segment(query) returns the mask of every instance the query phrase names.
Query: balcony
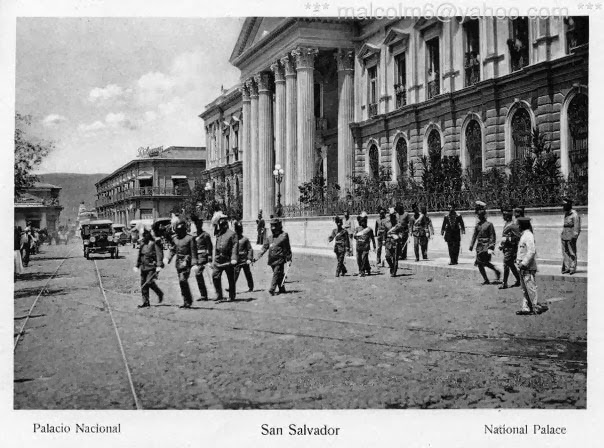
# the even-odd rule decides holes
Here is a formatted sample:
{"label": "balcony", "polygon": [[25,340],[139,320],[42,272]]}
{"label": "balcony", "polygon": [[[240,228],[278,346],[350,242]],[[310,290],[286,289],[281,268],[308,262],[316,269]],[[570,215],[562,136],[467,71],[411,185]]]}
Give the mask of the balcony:
{"label": "balcony", "polygon": [[188,196],[190,193],[190,189],[185,187],[175,187],[171,188],[159,187],[142,187],[144,188],[132,189],[120,192],[112,196],[100,198],[96,202],[97,206],[101,206],[110,204],[133,198],[150,197],[148,198],[167,197],[177,197]]}
{"label": "balcony", "polygon": [[436,80],[430,81],[427,84],[427,99],[430,99],[440,94],[440,84],[438,79],[434,79]]}
{"label": "balcony", "polygon": [[375,117],[378,113],[378,105],[377,103],[373,103],[368,105],[368,114],[369,118]]}
{"label": "balcony", "polygon": [[466,52],[465,57],[464,67],[465,73],[465,86],[468,87],[474,85],[480,81],[480,59],[479,55],[474,52]]}
{"label": "balcony", "polygon": [[396,108],[398,109],[406,105],[407,101],[406,94],[407,96],[406,87],[404,84],[395,84],[394,87],[396,102]]}

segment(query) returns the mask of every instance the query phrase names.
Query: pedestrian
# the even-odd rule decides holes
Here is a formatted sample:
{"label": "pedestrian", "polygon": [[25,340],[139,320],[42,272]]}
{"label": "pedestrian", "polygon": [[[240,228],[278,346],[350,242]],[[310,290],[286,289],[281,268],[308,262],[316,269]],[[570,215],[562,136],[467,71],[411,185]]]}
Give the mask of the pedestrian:
{"label": "pedestrian", "polygon": [[159,303],[163,303],[164,293],[157,285],[155,281],[164,266],[163,259],[163,250],[161,245],[156,239],[152,238],[152,234],[148,229],[144,229],[142,233],[142,239],[138,253],[136,265],[133,271],[140,272],[141,278],[141,290],[143,302],[138,308],[143,308],[150,307],[149,298],[149,289],[151,289],[157,294]]}
{"label": "pedestrian", "polygon": [[349,211],[348,210],[344,212],[343,227],[347,232],[349,237],[348,256],[353,256],[353,245],[354,235],[356,231],[356,226],[354,222],[350,217]]}
{"label": "pedestrian", "polygon": [[420,213],[416,204],[414,212],[413,234],[414,238],[414,250],[417,263],[420,258],[420,249],[421,251],[422,259],[427,261],[428,257],[427,252],[429,239],[434,232],[431,220],[427,215],[427,209],[423,206]]}
{"label": "pedestrian", "polygon": [[235,267],[238,261],[239,253],[238,237],[234,231],[229,229],[228,216],[221,213],[218,217],[218,226],[215,244],[215,254],[213,258],[213,270],[212,279],[217,295],[217,301],[224,301],[222,285],[222,273],[225,272],[227,277],[229,297],[228,301],[234,301],[236,297],[235,272]]}
{"label": "pedestrian", "polygon": [[271,235],[268,235],[264,243],[261,251],[256,261],[260,259],[264,253],[268,251],[268,265],[273,269],[273,275],[269,292],[272,295],[286,292],[284,285],[285,271],[285,263],[289,262],[291,266],[292,258],[292,253],[288,234],[283,231],[281,221],[275,218],[270,222]]}
{"label": "pedestrian", "polygon": [[477,266],[484,280],[483,285],[488,285],[490,282],[485,271],[485,267],[487,267],[495,272],[497,277],[498,282],[502,273],[491,263],[491,257],[494,251],[496,240],[496,236],[493,224],[486,219],[486,203],[477,200],[476,205],[476,212],[478,216],[478,221],[476,225],[469,250],[471,253],[476,243],[476,255],[475,266]]}
{"label": "pedestrian", "polygon": [[345,266],[345,257],[348,252],[350,245],[350,241],[348,231],[344,228],[342,219],[337,215],[335,219],[336,228],[332,232],[328,238],[330,242],[334,241],[334,250],[337,260],[336,277],[347,275],[347,270]]}
{"label": "pedestrian", "polygon": [[510,271],[511,271],[517,281],[511,287],[520,287],[520,277],[515,264],[518,249],[518,245],[520,238],[520,231],[517,223],[512,220],[512,207],[503,207],[502,212],[504,223],[501,242],[499,248],[503,252],[504,260],[504,268],[503,283],[498,289],[508,289],[508,284],[507,283]]}
{"label": "pedestrian", "polygon": [[242,269],[247,280],[248,292],[254,292],[254,282],[250,266],[254,259],[253,256],[253,251],[251,243],[248,238],[243,235],[243,224],[240,222],[235,222],[234,226],[238,241],[238,262],[235,268],[235,285]]}
{"label": "pedestrian", "polygon": [[386,259],[390,269],[390,276],[395,278],[398,267],[398,261],[400,249],[403,241],[402,238],[404,228],[403,224],[399,223],[397,218],[397,214],[394,208],[389,208],[389,221],[386,226],[385,237]]}
{"label": "pedestrian", "polygon": [[196,215],[192,215],[192,219],[196,228],[196,235],[195,240],[197,251],[197,263],[196,268],[194,268],[196,280],[200,294],[198,301],[208,301],[208,293],[204,278],[204,271],[207,264],[212,262],[213,245],[210,234],[203,230],[203,220]]}
{"label": "pedestrian", "polygon": [[397,207],[398,217],[398,222],[401,226],[401,249],[399,253],[399,257],[402,261],[407,259],[407,252],[409,236],[412,231],[412,225],[410,225],[410,214],[404,210],[404,206],[400,203]]}
{"label": "pedestrian", "polygon": [[577,258],[577,240],[581,231],[581,220],[579,215],[572,207],[573,204],[571,199],[567,198],[563,198],[563,209],[565,213],[563,223],[563,228],[561,236],[563,262],[561,271],[563,275],[567,273],[571,275],[576,272]]}
{"label": "pedestrian", "polygon": [[444,236],[444,239],[448,246],[450,260],[449,265],[457,265],[460,251],[461,235],[465,233],[465,225],[462,216],[457,213],[455,204],[451,203],[449,207],[449,214],[445,215],[440,234]]}
{"label": "pedestrian", "polygon": [[390,222],[390,218],[386,218],[386,211],[384,208],[380,208],[379,213],[379,218],[376,220],[374,233],[375,233],[377,240],[377,263],[379,264],[382,262],[381,259],[382,248],[385,244],[386,228]]}
{"label": "pedestrian", "polygon": [[258,214],[258,219],[256,220],[257,228],[257,243],[255,244],[260,244],[260,245],[264,244],[265,232],[265,222],[262,216],[262,210],[260,210]]}
{"label": "pedestrian", "polygon": [[179,307],[187,309],[192,307],[192,297],[188,281],[191,271],[192,266],[197,265],[197,249],[194,237],[187,233],[186,223],[181,221],[176,224],[175,231],[172,241],[170,251],[170,256],[166,264],[169,264],[174,257],[176,257],[175,265],[178,276],[179,284],[184,303]]}
{"label": "pedestrian", "polygon": [[17,227],[14,227],[14,275],[21,274],[23,271],[23,266],[21,254],[20,250],[21,244],[21,226]]}
{"label": "pedestrian", "polygon": [[25,230],[21,232],[20,241],[20,250],[22,261],[23,267],[28,267],[29,262],[30,258],[30,243],[31,245],[29,233]]}
{"label": "pedestrian", "polygon": [[516,263],[519,271],[523,293],[522,309],[515,313],[521,315],[538,314],[547,311],[548,307],[544,305],[539,305],[537,286],[535,280],[535,276],[537,271],[535,238],[531,229],[530,218],[524,217],[519,217],[517,221],[521,232],[516,259]]}
{"label": "pedestrian", "polygon": [[218,232],[218,222],[220,218],[223,214],[218,204],[214,204],[214,212],[211,219],[211,223],[213,227],[213,235],[216,236]]}
{"label": "pedestrian", "polygon": [[354,236],[356,243],[356,247],[357,263],[360,276],[370,275],[371,271],[369,260],[369,251],[372,244],[374,251],[376,247],[375,237],[372,229],[367,224],[368,218],[367,213],[363,211],[358,217],[357,219],[359,226]]}

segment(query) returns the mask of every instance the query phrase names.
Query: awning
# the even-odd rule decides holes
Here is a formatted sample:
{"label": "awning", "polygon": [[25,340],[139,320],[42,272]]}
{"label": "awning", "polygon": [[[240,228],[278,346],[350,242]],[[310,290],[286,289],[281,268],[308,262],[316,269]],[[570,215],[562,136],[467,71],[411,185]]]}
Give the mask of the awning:
{"label": "awning", "polygon": [[143,174],[136,177],[138,178],[136,179],[141,180],[148,180],[153,178],[153,175]]}
{"label": "awning", "polygon": [[171,179],[175,180],[173,179],[187,179],[187,176],[185,175],[172,175],[171,178]]}

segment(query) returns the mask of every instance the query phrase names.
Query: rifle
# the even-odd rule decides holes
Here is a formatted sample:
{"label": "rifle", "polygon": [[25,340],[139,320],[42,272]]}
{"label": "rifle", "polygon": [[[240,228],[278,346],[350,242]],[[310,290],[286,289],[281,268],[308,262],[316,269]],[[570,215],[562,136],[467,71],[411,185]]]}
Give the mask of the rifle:
{"label": "rifle", "polygon": [[287,265],[284,274],[283,279],[280,285],[280,287],[283,287],[284,283],[286,279],[291,266],[291,260]]}

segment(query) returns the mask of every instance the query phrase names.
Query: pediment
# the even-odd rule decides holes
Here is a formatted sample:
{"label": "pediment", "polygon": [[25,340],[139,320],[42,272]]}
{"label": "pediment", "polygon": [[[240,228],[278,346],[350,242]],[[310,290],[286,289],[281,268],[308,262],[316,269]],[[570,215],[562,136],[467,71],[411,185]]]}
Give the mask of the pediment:
{"label": "pediment", "polygon": [[383,45],[390,47],[396,44],[400,43],[404,45],[407,43],[410,35],[409,33],[406,33],[402,30],[398,28],[391,28],[386,35],[383,42]]}
{"label": "pediment", "polygon": [[245,19],[236,43],[230,58],[231,61],[241,55],[247,49],[251,47],[263,39],[282,24],[286,18],[280,17],[251,17]]}
{"label": "pediment", "polygon": [[357,54],[359,59],[363,60],[380,53],[380,47],[376,45],[368,43],[364,43],[359,50]]}

